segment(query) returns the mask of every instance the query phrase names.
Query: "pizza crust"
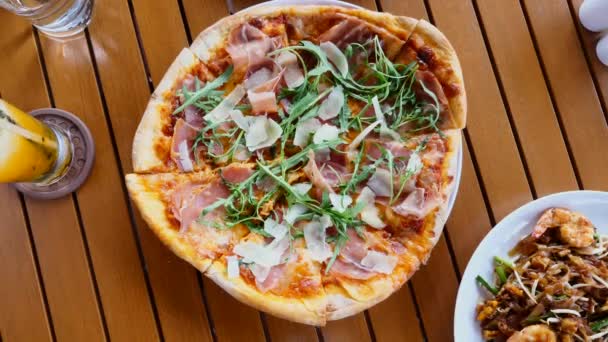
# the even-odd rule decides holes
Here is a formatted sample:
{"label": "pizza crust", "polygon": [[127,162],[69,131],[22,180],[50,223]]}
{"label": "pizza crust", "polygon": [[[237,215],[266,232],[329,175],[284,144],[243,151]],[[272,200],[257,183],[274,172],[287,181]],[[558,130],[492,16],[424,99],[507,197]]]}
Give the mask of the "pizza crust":
{"label": "pizza crust", "polygon": [[[447,153],[446,157],[447,163],[447,167],[443,170],[444,174],[443,180],[449,177],[453,178],[454,180],[457,175],[460,168],[458,161],[462,146],[462,135],[460,130],[449,130],[443,132],[448,138],[450,149]],[[435,227],[433,228],[434,236],[432,242],[433,247],[435,246],[441,235],[450,213],[448,210],[450,198],[454,192],[458,190],[454,181],[453,181],[446,185],[443,193],[447,201],[440,207],[435,219]],[[426,264],[431,253],[428,253],[427,260],[422,260],[423,264]]]}
{"label": "pizza crust", "polygon": [[[202,272],[206,271],[212,264],[212,259],[202,257],[191,244],[187,243],[180,235],[177,228],[167,219],[166,210],[166,206],[160,197],[160,192],[149,188],[146,183],[149,178],[157,178],[164,175],[148,175],[128,174],[126,177],[126,184],[131,198],[138,208],[145,221],[158,238],[179,257],[185,260]],[[169,177],[174,175],[167,174]]]}
{"label": "pizza crust", "polygon": [[161,146],[170,147],[171,143],[171,138],[164,135],[162,132],[163,127],[169,118],[171,109],[171,105],[166,99],[167,93],[172,90],[177,80],[183,77],[197,65],[200,61],[188,48],[184,48],[171,65],[159,83],[152,95],[134,136],[132,155],[132,160],[134,171],[138,173],[144,173],[154,171],[165,171],[165,160],[162,160],[158,155],[156,147]]}
{"label": "pizza crust", "polygon": [[275,295],[269,292],[265,293],[261,293],[258,289],[253,287],[244,281],[242,277],[228,278],[224,260],[217,260],[212,265],[204,274],[238,300],[257,309],[271,314],[277,317],[300,323],[319,326],[325,325],[326,321],[326,296],[322,291],[320,296],[303,298],[289,298]]}
{"label": "pizza crust", "polygon": [[413,34],[419,35],[423,38],[425,45],[430,46],[439,60],[449,65],[452,70],[451,76],[448,83],[458,84],[460,88],[460,93],[452,97],[448,97],[449,105],[455,121],[455,127],[449,127],[462,129],[466,126],[467,106],[466,91],[462,73],[462,69],[456,53],[452,45],[443,33],[436,27],[430,23],[424,20],[419,20]]}
{"label": "pizza crust", "polygon": [[[340,286],[333,284],[326,286],[325,289],[328,304],[327,309],[327,319],[328,321],[341,319],[347,317],[357,314],[365,310],[386,299],[400,287],[393,283],[389,277],[385,277],[369,282],[365,282],[364,286],[365,290],[361,291],[361,286],[349,286],[347,282],[342,282]],[[365,297],[361,296],[361,293],[369,292]],[[356,298],[358,296],[361,298]]]}
{"label": "pizza crust", "polygon": [[159,144],[169,146],[171,145],[171,137],[165,137],[162,133],[162,129],[165,121],[163,112],[170,111],[168,104],[155,96],[152,96],[136,131],[133,142],[132,157],[133,168],[135,173],[145,173],[156,169],[160,170],[164,167],[165,161],[161,160],[156,152],[155,144]]}
{"label": "pizza crust", "polygon": [[201,62],[193,52],[188,48],[183,48],[174,61],[170,66],[157,86],[153,93],[152,97],[164,98],[167,92],[171,90],[174,87],[176,80],[181,79]]}

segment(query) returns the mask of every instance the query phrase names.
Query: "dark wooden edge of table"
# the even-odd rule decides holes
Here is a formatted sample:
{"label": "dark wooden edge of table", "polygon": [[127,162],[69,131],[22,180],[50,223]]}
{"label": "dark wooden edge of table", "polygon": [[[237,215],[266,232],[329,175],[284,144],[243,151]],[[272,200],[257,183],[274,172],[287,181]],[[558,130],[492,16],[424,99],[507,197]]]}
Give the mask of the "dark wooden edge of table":
{"label": "dark wooden edge of table", "polygon": [[608,70],[595,57],[594,42],[599,38],[580,26],[576,14],[582,0],[378,0],[360,0],[354,2],[371,9],[428,19],[446,33],[458,52],[463,67],[469,100],[469,121],[464,133],[463,176],[456,205],[430,261],[396,295],[364,313],[317,328],[286,322],[240,304],[167,250],[154,237],[128,199],[122,175],[131,171],[131,139],[151,92],[181,48],[188,45],[202,29],[218,19],[252,4],[257,1],[174,0],[170,1],[128,0],[97,1],[93,21],[83,37],[61,43],[41,35],[22,19],[0,11],[0,82],[0,96],[27,110],[52,106],[75,112],[90,127],[98,147],[96,164],[88,183],[74,195],[48,202],[27,199],[7,186],[0,186],[0,276],[0,341],[85,340],[293,340],[423,340],[444,341],[452,339],[452,316],[459,279],[476,245],[496,222],[519,206],[541,195],[572,189],[607,190],[608,157],[603,146],[608,145]]}

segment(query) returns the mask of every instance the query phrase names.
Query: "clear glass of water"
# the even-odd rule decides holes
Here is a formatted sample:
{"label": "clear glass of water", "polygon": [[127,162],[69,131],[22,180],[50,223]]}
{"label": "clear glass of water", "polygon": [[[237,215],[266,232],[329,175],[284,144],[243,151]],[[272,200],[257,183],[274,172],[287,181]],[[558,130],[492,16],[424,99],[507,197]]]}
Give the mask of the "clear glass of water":
{"label": "clear glass of water", "polygon": [[0,0],[0,7],[5,8],[16,14],[27,18],[42,32],[53,37],[68,37],[74,35],[83,31],[86,26],[90,23],[94,0]]}

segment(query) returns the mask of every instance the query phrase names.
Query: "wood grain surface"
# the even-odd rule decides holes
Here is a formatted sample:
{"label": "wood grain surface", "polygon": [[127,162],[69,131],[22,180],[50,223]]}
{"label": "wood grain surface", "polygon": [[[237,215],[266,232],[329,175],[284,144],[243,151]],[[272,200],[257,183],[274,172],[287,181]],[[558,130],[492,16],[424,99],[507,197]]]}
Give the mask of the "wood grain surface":
{"label": "wood grain surface", "polygon": [[152,90],[180,50],[216,20],[254,4],[257,0],[97,0],[92,23],[83,36],[67,41],[56,41],[36,32],[27,21],[1,10],[0,14],[0,96],[26,110],[43,107],[59,107],[77,114],[92,129],[97,155],[91,177],[75,194],[51,202],[27,199],[5,184],[0,189],[0,341],[438,341],[452,341],[454,304],[461,275],[478,243],[498,220],[535,197],[570,189],[607,190],[608,146],[608,69],[596,59],[594,45],[599,35],[588,32],[579,24],[577,13],[582,0],[360,0],[352,2],[365,8],[429,20],[444,32],[458,53],[463,69],[468,99],[467,127],[463,132],[463,168],[458,198],[444,231],[427,264],[396,294],[366,312],[319,328],[283,321],[239,303],[168,250],[151,233],[127,197],[123,175],[131,171],[131,141]]}

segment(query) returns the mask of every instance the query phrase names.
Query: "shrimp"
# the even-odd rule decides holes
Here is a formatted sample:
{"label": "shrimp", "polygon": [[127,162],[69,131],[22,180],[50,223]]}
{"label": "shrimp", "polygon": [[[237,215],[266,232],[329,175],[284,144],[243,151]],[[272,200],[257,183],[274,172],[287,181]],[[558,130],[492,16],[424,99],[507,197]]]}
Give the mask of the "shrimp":
{"label": "shrimp", "polygon": [[538,324],[529,326],[514,334],[510,336],[507,342],[557,342],[556,334],[546,325],[542,324]]}
{"label": "shrimp", "polygon": [[533,230],[532,237],[537,239],[544,234],[548,228],[560,228],[560,240],[572,247],[579,248],[589,247],[594,241],[595,230],[591,222],[581,214],[567,209],[559,208],[552,208],[545,211],[537,222]]}

